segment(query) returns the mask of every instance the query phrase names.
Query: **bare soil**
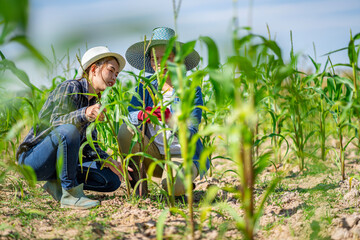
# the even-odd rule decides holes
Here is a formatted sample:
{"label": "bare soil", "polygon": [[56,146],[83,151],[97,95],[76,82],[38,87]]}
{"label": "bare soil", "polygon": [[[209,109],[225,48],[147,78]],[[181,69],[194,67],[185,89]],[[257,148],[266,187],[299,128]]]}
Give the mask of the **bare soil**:
{"label": "bare soil", "polygon": [[[90,197],[101,201],[101,206],[90,210],[76,210],[60,208],[59,203],[54,200],[46,193],[42,189],[43,182],[39,182],[35,188],[31,188],[23,181],[23,192],[13,176],[0,186],[0,239],[156,239],[158,221],[164,210],[168,208],[165,198],[155,187],[147,199],[128,199],[123,185],[115,192],[106,194],[93,192],[86,192]],[[266,169],[258,180],[255,191],[255,200],[259,202],[266,188],[277,174],[282,176],[282,180],[267,201],[263,214],[259,221],[256,239],[360,239],[360,216],[359,209],[360,181],[355,178],[347,177],[346,181],[341,180],[340,171],[331,160],[324,162],[320,160],[307,160],[305,171],[299,172],[298,166],[288,164],[278,165],[278,174],[272,166]],[[225,170],[235,169],[233,163],[223,160],[216,160],[213,176],[201,179],[196,179],[195,202],[196,239],[244,239],[229,214],[221,211],[213,211],[201,222],[202,203],[208,189],[212,184],[221,188],[228,186],[240,187],[240,183],[234,174]],[[188,223],[182,214],[167,214],[163,236],[167,239],[187,239],[189,232]],[[241,204],[236,195],[221,189],[217,192],[215,202],[224,202],[241,215]],[[346,168],[347,176],[357,175],[360,169],[358,155],[353,152],[347,156]],[[188,213],[187,206],[181,199],[175,204],[187,217]]]}

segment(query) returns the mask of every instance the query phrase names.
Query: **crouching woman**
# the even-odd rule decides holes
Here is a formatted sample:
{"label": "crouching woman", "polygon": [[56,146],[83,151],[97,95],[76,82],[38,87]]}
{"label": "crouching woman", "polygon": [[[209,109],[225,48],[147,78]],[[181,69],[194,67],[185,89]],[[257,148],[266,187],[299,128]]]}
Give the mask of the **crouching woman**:
{"label": "crouching woman", "polygon": [[[55,200],[60,202],[62,207],[67,207],[81,209],[93,208],[101,203],[97,200],[92,200],[86,197],[83,190],[90,190],[102,192],[108,192],[115,191],[120,185],[121,174],[117,169],[122,170],[121,165],[116,161],[109,158],[108,154],[95,144],[96,153],[88,144],[83,148],[83,171],[79,163],[79,150],[81,145],[86,139],[86,131],[90,124],[97,119],[101,121],[104,120],[104,114],[100,111],[101,107],[97,102],[97,96],[101,98],[101,92],[115,84],[117,76],[125,65],[125,60],[121,55],[112,52],[106,47],[100,46],[89,49],[83,56],[78,73],[81,79],[63,81],[50,94],[39,114],[40,123],[36,125],[36,129],[32,128],[18,148],[17,155],[19,164],[23,164],[32,167],[36,174],[38,181],[47,181],[43,187]],[[107,159],[114,164],[107,164],[101,169],[101,163],[92,161],[98,158],[98,153],[102,160]],[[97,139],[96,127],[92,132],[93,140]],[[61,170],[57,173],[57,164]]]}

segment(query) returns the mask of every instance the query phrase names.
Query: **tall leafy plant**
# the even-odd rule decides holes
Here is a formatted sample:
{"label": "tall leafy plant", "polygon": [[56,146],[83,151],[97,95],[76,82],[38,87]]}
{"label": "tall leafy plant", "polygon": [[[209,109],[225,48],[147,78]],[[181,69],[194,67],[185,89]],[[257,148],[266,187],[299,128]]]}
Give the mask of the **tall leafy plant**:
{"label": "tall leafy plant", "polygon": [[[7,93],[2,95],[0,120],[2,121],[0,132],[1,136],[0,143],[0,149],[5,152],[4,158],[9,160],[2,162],[5,172],[10,169],[21,172],[32,185],[36,179],[35,175],[31,168],[25,166],[20,167],[15,164],[15,151],[19,143],[22,129],[26,126],[35,126],[40,121],[37,117],[39,111],[39,107],[43,102],[43,98],[41,97],[42,91],[31,83],[27,74],[22,70],[17,67],[15,62],[6,58],[6,53],[2,48],[0,51],[0,83],[5,83],[9,84],[8,77],[13,75],[28,87],[21,93],[21,97],[17,97],[16,93]],[[36,50],[27,38],[26,33],[28,22],[28,6],[29,4],[27,0],[16,0],[12,1],[0,1],[0,47],[12,43],[16,43],[24,47],[30,53],[33,60],[36,60],[43,64],[47,64],[47,61],[38,50]],[[6,174],[1,174],[0,182]],[[10,146],[13,151],[8,151]],[[5,72],[11,75],[4,75]]]}
{"label": "tall leafy plant", "polygon": [[[235,171],[241,184],[241,188],[237,189],[231,188],[226,190],[236,193],[239,199],[242,204],[243,216],[238,215],[235,210],[225,203],[220,203],[209,207],[212,200],[215,195],[213,190],[209,191],[204,204],[201,216],[206,216],[206,213],[212,209],[216,208],[229,213],[236,223],[238,228],[244,235],[246,239],[253,239],[257,223],[260,217],[266,200],[269,195],[274,189],[278,180],[276,178],[264,194],[260,203],[256,204],[254,196],[254,189],[256,180],[259,175],[268,164],[269,154],[256,157],[255,152],[255,130],[257,121],[258,111],[264,99],[264,79],[262,78],[261,63],[265,63],[267,54],[272,55],[274,50],[277,51],[277,47],[276,43],[267,41],[264,37],[248,34],[241,38],[236,36],[234,40],[235,44],[235,54],[229,58],[227,62],[220,68],[218,64],[218,57],[212,52],[217,52],[216,44],[209,38],[201,38],[206,44],[209,54],[209,63],[208,67],[209,75],[209,81],[212,83],[217,106],[220,108],[229,103],[229,113],[224,124],[215,128],[214,132],[220,132],[224,134],[228,143],[228,154],[237,167]],[[254,41],[260,39],[259,43]]]}

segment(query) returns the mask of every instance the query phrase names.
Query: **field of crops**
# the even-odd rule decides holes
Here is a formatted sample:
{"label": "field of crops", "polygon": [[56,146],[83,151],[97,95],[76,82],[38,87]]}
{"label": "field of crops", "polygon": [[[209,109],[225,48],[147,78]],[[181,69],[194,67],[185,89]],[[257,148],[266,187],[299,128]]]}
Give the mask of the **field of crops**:
{"label": "field of crops", "polygon": [[[48,95],[60,82],[76,76],[72,65],[53,79],[52,87],[40,89],[31,83],[26,73],[16,67],[16,63],[6,58],[6,54],[0,50],[0,83],[7,82],[5,73],[14,75],[28,87],[24,91],[12,92],[0,87],[0,204],[0,238],[40,239],[99,239],[224,239],[360,239],[359,207],[360,183],[359,166],[360,138],[358,133],[360,129],[360,71],[359,67],[360,33],[350,35],[348,46],[339,46],[339,50],[348,52],[348,61],[343,63],[331,62],[332,51],[325,65],[320,65],[315,57],[309,57],[315,71],[307,72],[299,68],[298,56],[293,50],[286,54],[271,37],[252,34],[250,29],[234,26],[233,39],[233,52],[222,64],[216,43],[210,37],[200,37],[177,48],[175,62],[168,66],[180,103],[176,118],[185,170],[186,198],[174,198],[170,187],[169,192],[164,191],[149,171],[145,180],[149,187],[149,196],[142,198],[136,196],[127,179],[116,192],[107,194],[91,192],[86,192],[95,199],[101,200],[101,206],[86,211],[64,209],[43,191],[32,170],[16,164],[15,151],[29,129],[39,123],[38,114]],[[101,103],[107,110],[105,122],[95,121],[90,127],[97,128],[100,138],[98,144],[114,158],[126,165],[134,154],[122,153],[117,142],[118,129],[123,122],[130,124],[127,119],[130,100],[135,93],[134,89],[140,82],[148,86],[153,79],[146,78],[144,73],[122,72],[115,86],[107,89],[102,94]],[[0,9],[12,9],[20,14],[9,15],[0,10],[0,47],[11,42],[24,46],[39,64],[50,64],[28,41],[26,36],[15,34],[26,26],[26,9],[14,9],[1,2]],[[191,156],[198,138],[202,140],[205,148],[199,160],[203,166],[208,157],[212,165],[203,179],[196,178],[194,190],[191,180]],[[195,89],[199,85],[203,91],[202,121],[198,133],[188,139],[187,125],[191,118]],[[207,49],[207,56],[198,68],[186,74],[184,59],[194,48],[197,43]],[[161,93],[156,93],[152,99],[163,106]],[[169,168],[173,166],[168,153],[166,160],[160,163]],[[93,146],[94,142],[89,133],[86,144]],[[160,73],[156,76],[160,84],[166,80]],[[59,65],[68,58],[53,60]],[[143,151],[134,155],[145,157]]]}

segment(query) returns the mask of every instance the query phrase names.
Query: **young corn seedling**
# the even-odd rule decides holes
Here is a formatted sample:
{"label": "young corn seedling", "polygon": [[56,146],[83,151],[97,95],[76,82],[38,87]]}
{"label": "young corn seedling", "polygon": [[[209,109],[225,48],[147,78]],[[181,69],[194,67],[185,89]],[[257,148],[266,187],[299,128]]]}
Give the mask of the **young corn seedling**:
{"label": "young corn seedling", "polygon": [[358,43],[360,39],[360,33],[358,33],[354,36],[352,36],[352,32],[350,30],[350,39],[349,43],[347,47],[343,48],[330,52],[324,55],[330,55],[337,52],[341,51],[346,50],[348,55],[349,63],[340,63],[332,65],[333,68],[338,66],[345,67],[343,66],[348,67],[352,69],[352,75],[353,97],[353,105],[352,109],[354,113],[354,116],[358,117],[357,118],[357,123],[356,138],[358,139],[357,144],[355,144],[359,149],[360,147],[360,140],[359,136],[358,131],[360,128],[360,117],[359,119],[360,114],[359,107],[358,108],[360,101],[360,96],[358,88],[359,74],[360,69],[359,67],[359,63],[360,43],[356,44],[356,40]]}
{"label": "young corn seedling", "polygon": [[[193,165],[193,156],[195,152],[196,144],[200,136],[197,134],[191,133],[189,129],[189,124],[191,127],[194,121],[202,121],[199,119],[194,119],[193,112],[200,111],[200,114],[194,114],[201,116],[201,110],[198,106],[194,105],[195,95],[201,85],[205,73],[199,70],[186,77],[186,71],[184,65],[185,57],[194,50],[196,41],[184,43],[181,47],[177,44],[175,62],[171,64],[169,62],[169,69],[172,81],[176,90],[176,96],[180,99],[177,104],[176,121],[178,128],[178,135],[181,146],[181,154],[183,161],[183,167],[185,174],[183,181],[184,181],[188,203],[190,232],[192,238],[194,238],[195,226],[194,222],[193,197],[193,173],[192,169]],[[203,170],[200,163],[200,174],[202,174]]]}
{"label": "young corn seedling", "polygon": [[[257,76],[255,98],[255,103],[259,116],[264,112],[264,114],[268,113],[271,117],[271,132],[262,136],[258,130],[256,132],[261,139],[256,139],[257,142],[270,137],[275,160],[274,163],[276,165],[282,163],[281,144],[284,140],[288,144],[282,133],[282,127],[283,123],[288,117],[287,109],[283,105],[283,97],[282,84],[285,78],[287,78],[294,70],[288,65],[284,64],[280,48],[274,41],[265,39],[264,37],[258,36],[263,41],[263,45],[268,51],[260,51],[257,58],[255,67],[257,70]],[[258,122],[266,126],[267,122],[265,117],[265,120]],[[259,149],[258,144],[256,144],[256,149]],[[258,123],[255,129],[258,129],[259,125]],[[263,127],[264,131],[265,127]]]}
{"label": "young corn seedling", "polygon": [[[300,171],[303,171],[305,167],[305,159],[306,155],[310,155],[305,151],[306,144],[313,135],[316,132],[313,130],[309,132],[306,131],[306,124],[310,115],[313,110],[312,105],[302,104],[310,101],[311,97],[307,88],[309,84],[306,78],[303,77],[304,73],[299,72],[297,69],[297,57],[295,56],[292,48],[290,53],[291,59],[291,64],[292,70],[284,86],[287,92],[285,94],[285,102],[283,103],[286,107],[290,117],[291,122],[289,129],[289,135],[292,140],[295,147],[295,151]],[[291,40],[291,44],[293,44],[292,39]]]}
{"label": "young corn seedling", "polygon": [[[229,105],[225,103],[224,107],[220,108],[215,102],[214,93],[210,81],[203,81],[202,87],[204,99],[203,114],[202,112],[203,120],[199,132],[212,126],[216,127],[218,125],[222,125],[227,117],[229,113]],[[226,156],[220,155],[219,153],[219,149],[216,147],[218,143],[224,141],[223,134],[214,134],[208,133],[201,137],[204,148],[208,153],[208,158],[210,162],[209,175],[211,177],[213,176],[213,172],[214,166],[212,163],[213,160],[218,159],[226,159]],[[216,149],[218,152],[215,152]]]}
{"label": "young corn seedling", "polygon": [[[263,88],[257,83],[262,81],[261,76],[257,71],[256,63],[260,56],[257,54],[277,50],[273,42],[269,42],[260,36],[261,44],[252,44],[251,40],[257,37],[253,35],[248,35],[239,39],[235,39],[235,46],[236,54],[230,58],[228,62],[221,69],[216,65],[216,61],[210,57],[208,61],[214,60],[213,65],[210,61],[209,64],[209,80],[213,86],[216,102],[220,108],[225,104],[230,103],[229,114],[225,124],[218,127],[218,131],[224,133],[228,143],[228,153],[233,162],[237,165],[236,173],[239,178],[241,185],[240,190],[230,190],[237,192],[242,205],[243,215],[241,218],[235,210],[225,203],[215,204],[215,207],[225,211],[230,214],[236,223],[238,228],[244,235],[246,239],[253,239],[256,226],[262,211],[266,198],[273,190],[278,180],[273,182],[264,195],[257,209],[255,206],[254,191],[255,181],[264,168],[267,166],[269,153],[256,159],[254,154],[255,148],[255,131],[257,119],[257,112],[262,99],[261,94]],[[202,38],[206,43],[210,54],[210,49],[216,47],[212,40],[208,38]],[[201,214],[203,220],[208,212],[212,208],[206,205]],[[209,191],[209,199],[213,199],[215,195],[213,191]]]}
{"label": "young corn seedling", "polygon": [[357,98],[358,90],[358,83],[359,75],[358,73],[360,69],[359,68],[359,60],[360,44],[356,45],[355,42],[356,41],[360,39],[360,33],[356,34],[353,38],[351,31],[350,34],[350,41],[348,45],[348,53],[349,63],[352,69],[353,76],[353,81],[355,96],[355,98]]}
{"label": "young corn seedling", "polygon": [[328,150],[326,146],[326,142],[330,135],[329,131],[327,127],[328,123],[327,117],[331,112],[331,108],[335,103],[335,96],[340,96],[333,93],[334,91],[334,83],[332,78],[333,76],[332,74],[326,71],[329,60],[325,63],[323,71],[319,73],[320,69],[320,64],[317,64],[310,56],[310,58],[313,63],[317,73],[315,73],[306,77],[311,79],[314,84],[313,86],[308,86],[307,89],[311,90],[317,94],[313,97],[315,108],[315,112],[318,113],[318,124],[316,124],[317,127],[316,134],[318,134],[320,138],[320,148],[321,152],[320,159],[325,161]]}
{"label": "young corn seedling", "polygon": [[[103,168],[107,164],[111,165],[122,174],[127,190],[127,197],[130,198],[130,184],[128,174],[128,169],[130,158],[138,155],[142,155],[144,153],[124,155],[121,150],[120,144],[117,137],[120,124],[125,121],[130,126],[128,119],[121,114],[123,113],[127,113],[126,108],[128,104],[129,100],[125,98],[125,100],[121,90],[121,84],[120,87],[120,91],[115,88],[107,88],[102,94],[102,98],[101,100],[97,94],[88,93],[83,95],[90,95],[96,98],[96,101],[101,105],[100,112],[109,107],[109,113],[103,112],[106,118],[104,122],[99,121],[98,118],[87,127],[86,132],[86,141],[83,142],[79,150],[79,162],[82,169],[83,163],[83,150],[88,145],[93,150],[94,156],[93,165],[97,161],[101,162]],[[108,156],[101,156],[97,151],[98,147],[104,150],[111,149],[113,153]],[[118,160],[119,157],[123,168],[123,172],[109,160],[111,159]],[[89,167],[85,177],[87,178],[90,170]],[[94,141],[99,134],[100,138],[96,141]],[[88,80],[89,84],[93,83],[85,76]],[[97,128],[96,132],[93,131]],[[80,62],[79,57],[78,60]]]}
{"label": "young corn seedling", "polygon": [[[176,131],[176,128],[172,129],[168,129],[166,125],[165,113],[166,109],[169,105],[174,105],[174,100],[165,104],[162,93],[161,89],[162,89],[165,83],[169,73],[164,75],[164,68],[166,64],[167,60],[169,56],[173,50],[176,37],[173,37],[169,42],[162,60],[160,64],[160,71],[156,71],[156,77],[158,81],[158,89],[159,90],[155,91],[156,95],[159,99],[160,108],[161,112],[162,128],[158,131],[163,133],[163,137],[165,157],[165,168],[167,175],[166,183],[171,207],[174,207],[175,203],[175,199],[174,190],[175,179],[173,175],[173,168],[177,166],[172,166],[170,150],[169,146],[172,142],[172,140],[168,141],[167,131]],[[153,47],[153,55],[156,56],[155,50]],[[155,66],[158,65],[156,57],[155,60]]]}
{"label": "young corn seedling", "polygon": [[[107,109],[107,112],[105,114],[106,118],[104,122],[96,122],[96,125],[101,141],[98,142],[102,149],[112,149],[112,154],[110,157],[115,160],[120,159],[124,172],[123,177],[125,181],[125,185],[127,190],[127,196],[130,197],[130,183],[128,177],[128,173],[127,168],[129,164],[129,156],[121,151],[120,144],[118,138],[117,138],[120,126],[123,123],[130,124],[126,116],[127,114],[127,107],[130,97],[127,93],[128,88],[124,87],[118,80],[117,83],[113,88],[109,88],[104,91],[102,95],[102,107]],[[109,159],[104,159],[109,164],[113,164],[107,160]]]}
{"label": "young corn seedling", "polygon": [[328,102],[331,107],[330,111],[332,115],[336,125],[337,138],[339,142],[339,161],[342,179],[345,180],[345,151],[350,142],[356,137],[352,136],[347,142],[344,142],[344,135],[343,130],[345,127],[354,128],[354,126],[350,124],[349,119],[351,119],[351,112],[353,92],[353,87],[352,83],[349,79],[336,76],[331,77],[333,78],[328,78],[327,82]]}
{"label": "young corn seedling", "polygon": [[[8,76],[3,75],[4,71],[9,72],[23,83],[26,87],[25,91],[16,94],[0,89],[1,93],[0,126],[0,152],[4,154],[4,160],[1,165],[0,181],[4,180],[8,171],[13,170],[22,174],[28,182],[30,186],[35,186],[36,176],[34,172],[30,167],[24,166],[20,166],[16,164],[16,151],[21,139],[21,131],[24,127],[29,126],[35,127],[40,122],[38,118],[39,108],[44,102],[41,97],[42,91],[31,83],[27,74],[22,70],[18,68],[14,62],[6,58],[5,54],[0,50],[0,83],[8,82]],[[4,19],[0,22],[1,36],[0,46],[12,43],[17,43],[25,47],[25,49],[31,49],[31,57],[39,62],[43,66],[46,61],[44,57],[29,42],[25,34],[20,37],[13,37],[15,33],[25,32],[27,24],[27,8],[25,4],[17,5],[20,1],[14,1],[10,3],[0,3],[0,9],[6,9],[7,4],[14,5],[17,12],[13,12],[14,15]],[[17,95],[22,97],[17,97]]]}
{"label": "young corn seedling", "polygon": [[[358,82],[360,78],[359,76],[360,74],[359,62],[360,44],[356,45],[355,42],[359,42],[360,38],[360,33],[356,34],[353,38],[351,31],[350,33],[350,41],[348,45],[348,51],[349,65],[350,65],[352,69],[354,90],[354,97],[355,106],[359,106],[360,100],[360,94],[358,88]],[[357,118],[357,132],[360,128],[360,114],[359,107],[355,107],[354,110],[355,115]],[[358,148],[360,148],[360,139],[357,135],[358,143]]]}

